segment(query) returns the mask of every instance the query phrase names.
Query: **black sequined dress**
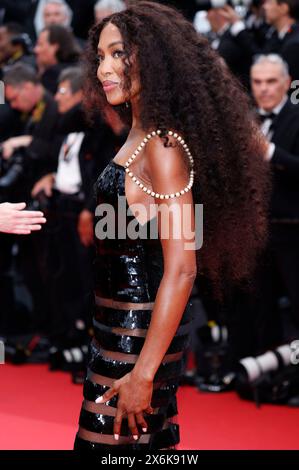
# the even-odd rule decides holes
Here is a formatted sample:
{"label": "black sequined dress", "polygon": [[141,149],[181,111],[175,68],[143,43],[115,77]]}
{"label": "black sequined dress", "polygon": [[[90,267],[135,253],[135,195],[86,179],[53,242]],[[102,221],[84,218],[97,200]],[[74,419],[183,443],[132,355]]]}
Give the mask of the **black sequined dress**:
{"label": "black sequined dress", "polygon": [[[154,409],[154,414],[144,416],[148,425],[147,433],[142,432],[137,442],[133,440],[125,418],[123,421],[120,438],[117,442],[113,436],[113,423],[117,402],[117,396],[104,404],[95,404],[96,398],[108,390],[115,379],[119,379],[132,370],[142,348],[150,322],[156,294],[163,274],[163,259],[160,238],[138,238],[134,240],[126,236],[122,238],[96,240],[97,253],[95,263],[96,288],[95,297],[96,308],[94,318],[94,337],[90,345],[88,368],[84,386],[84,398],[79,420],[79,428],[75,442],[75,450],[92,450],[100,452],[104,450],[154,450],[173,447],[179,442],[179,427],[176,421],[177,410],[176,395],[179,378],[183,370],[184,364],[183,352],[188,343],[191,317],[186,307],[180,325],[156,374],[151,405]],[[116,221],[119,211],[119,201],[122,195],[127,210],[128,206],[125,196],[125,168],[112,160],[98,178],[96,186],[98,204],[108,204],[114,208]],[[127,222],[136,220],[132,214],[127,218]],[[96,216],[96,224],[101,218]],[[149,226],[149,221],[144,227]]]}

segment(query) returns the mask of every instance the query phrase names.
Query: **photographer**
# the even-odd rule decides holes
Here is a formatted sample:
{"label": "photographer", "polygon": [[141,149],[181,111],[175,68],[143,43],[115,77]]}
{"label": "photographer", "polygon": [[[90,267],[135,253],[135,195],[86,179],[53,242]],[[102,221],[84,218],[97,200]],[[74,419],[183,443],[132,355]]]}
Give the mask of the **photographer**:
{"label": "photographer", "polygon": [[298,23],[299,15],[299,4],[298,0],[265,0],[263,6],[266,21],[271,27],[268,32],[266,38],[266,42],[262,48],[254,41],[245,24],[237,14],[235,10],[228,5],[224,6],[225,16],[234,29],[235,39],[244,50],[243,51],[252,55],[264,53],[276,53],[282,56],[285,61],[288,65],[290,75],[292,80],[299,79],[299,63],[298,59],[299,51],[299,27]]}
{"label": "photographer", "polygon": [[252,53],[246,53],[235,38],[234,32],[235,26],[230,24],[230,23],[226,17],[226,9],[225,8],[212,8],[207,11],[207,18],[215,37],[211,44],[213,48],[217,51],[224,60],[226,64],[234,75],[248,88],[250,84],[249,79],[249,74],[252,57]]}
{"label": "photographer", "polygon": [[69,29],[57,24],[53,24],[44,28],[39,35],[34,50],[38,68],[38,72],[41,82],[45,88],[54,94],[56,93],[59,76],[62,70],[72,65],[75,65],[80,59],[81,50],[73,34]]}
{"label": "photographer", "polygon": [[26,63],[31,66],[35,66],[35,62],[34,57],[32,53],[32,46],[31,41],[28,35],[24,33],[22,26],[17,23],[8,23],[0,26],[0,63],[2,70],[9,66],[11,66],[18,62]]}
{"label": "photographer", "polygon": [[[251,69],[251,78],[252,92],[260,118],[261,130],[268,141],[268,150],[265,156],[273,177],[272,193],[269,210],[269,239],[263,255],[259,260],[253,280],[254,292],[241,294],[235,299],[237,307],[232,331],[230,336],[238,357],[260,354],[276,345],[297,338],[299,330],[299,292],[298,288],[299,270],[299,252],[298,248],[299,232],[299,109],[288,97],[290,78],[287,65],[278,55],[271,54],[258,57]],[[287,315],[282,316],[279,307],[279,299],[283,296],[287,296],[290,302],[290,310],[291,318],[286,332]]]}
{"label": "photographer", "polygon": [[41,175],[55,167],[56,163],[52,161],[52,150],[55,145],[55,139],[54,139],[58,113],[56,103],[50,94],[44,89],[39,80],[33,68],[23,64],[16,64],[9,69],[5,74],[4,78],[6,99],[10,102],[11,108],[22,112],[25,122],[23,126],[22,135],[15,136],[2,143],[1,147],[4,164],[6,159],[6,170],[11,175],[11,179],[5,184],[10,187],[15,198],[20,197],[26,200],[30,199],[30,192],[34,183]]}
{"label": "photographer", "polygon": [[[33,185],[42,175],[53,170],[56,166],[55,155],[56,129],[58,113],[55,100],[42,86],[34,69],[22,63],[17,63],[6,72],[4,77],[6,97],[12,108],[22,113],[23,123],[21,134],[13,137],[2,143],[0,190],[0,202],[9,201],[15,202],[19,200],[24,201],[34,208],[45,213],[46,207],[42,205],[43,201],[38,198],[32,201],[31,192]],[[39,274],[40,270],[39,246],[43,237],[43,231],[33,233],[30,237],[17,238],[18,250],[18,263],[19,275],[23,279],[30,294],[34,310],[30,311],[32,329],[39,332],[45,330],[45,322],[47,305],[44,304],[44,295]],[[12,248],[8,246],[2,256],[7,258],[0,268],[0,276],[4,277],[9,270],[12,260]],[[14,328],[19,327],[14,321]],[[13,240],[7,242],[12,244]]]}
{"label": "photographer", "polygon": [[[267,263],[260,278],[262,295],[258,305],[259,311],[264,313],[259,330],[260,335],[265,334],[264,340],[269,342],[264,347],[271,346],[271,333],[276,323],[280,335],[278,321],[275,316],[275,301],[279,294],[278,289],[286,293],[291,303],[291,311],[293,326],[299,330],[299,298],[298,294],[299,260],[298,242],[299,236],[299,192],[298,188],[299,174],[299,109],[288,97],[288,92],[291,81],[287,65],[280,57],[273,54],[258,57],[251,69],[251,76],[252,92],[258,108],[262,124],[261,129],[270,143],[266,158],[271,166],[273,174],[273,186],[270,213],[269,241],[267,253]],[[274,283],[278,279],[278,283]]]}

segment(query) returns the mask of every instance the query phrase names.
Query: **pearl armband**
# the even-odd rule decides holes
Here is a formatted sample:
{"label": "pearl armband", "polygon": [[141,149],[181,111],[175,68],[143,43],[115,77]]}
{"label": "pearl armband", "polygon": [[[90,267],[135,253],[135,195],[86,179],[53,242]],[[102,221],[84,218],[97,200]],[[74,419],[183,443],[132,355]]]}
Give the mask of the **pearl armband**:
{"label": "pearl armband", "polygon": [[153,137],[161,134],[161,130],[157,130],[152,132],[146,136],[131,156],[127,161],[124,166],[127,173],[132,179],[143,191],[152,196],[156,198],[165,199],[173,198],[178,197],[188,192],[191,188],[193,184],[194,180],[194,169],[193,171],[194,161],[190,151],[187,145],[183,139],[176,133],[172,131],[167,132],[168,135],[175,138],[181,145],[185,151],[189,159],[191,167],[190,174],[189,182],[185,188],[175,193],[169,194],[160,194],[155,192],[148,188],[140,181],[138,179],[129,168],[130,165],[140,152],[149,140]]}

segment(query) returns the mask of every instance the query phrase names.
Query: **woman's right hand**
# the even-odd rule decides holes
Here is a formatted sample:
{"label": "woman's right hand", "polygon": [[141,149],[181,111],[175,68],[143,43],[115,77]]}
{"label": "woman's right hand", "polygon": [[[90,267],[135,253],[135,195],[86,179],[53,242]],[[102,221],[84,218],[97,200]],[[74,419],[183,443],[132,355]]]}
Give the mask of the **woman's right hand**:
{"label": "woman's right hand", "polygon": [[139,426],[145,434],[146,434],[148,426],[145,420],[144,413],[153,414],[153,409],[151,406],[151,401],[153,390],[153,382],[142,377],[133,370],[120,379],[114,381],[112,387],[103,394],[103,396],[97,398],[95,403],[104,403],[111,399],[113,396],[118,395],[118,401],[115,419],[114,420],[114,437],[117,441],[121,433],[121,427],[123,418],[127,418],[128,422],[128,426],[133,437],[136,441],[140,436]]}
{"label": "woman's right hand", "polygon": [[27,203],[20,203],[14,204],[6,202],[0,204],[0,232],[8,233],[13,234],[29,234],[33,231],[36,231],[41,229],[46,220],[43,213],[38,211],[24,211]]}

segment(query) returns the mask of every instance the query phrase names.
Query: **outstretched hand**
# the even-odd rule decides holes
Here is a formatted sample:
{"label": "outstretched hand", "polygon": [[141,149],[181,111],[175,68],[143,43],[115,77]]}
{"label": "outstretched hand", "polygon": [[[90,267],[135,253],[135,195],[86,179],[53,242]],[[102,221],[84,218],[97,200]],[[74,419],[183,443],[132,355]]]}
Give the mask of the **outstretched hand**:
{"label": "outstretched hand", "polygon": [[140,432],[138,429],[138,425],[140,426],[143,432],[146,432],[148,426],[144,417],[144,413],[151,414],[153,413],[153,409],[150,404],[153,390],[153,382],[134,375],[134,370],[120,379],[113,382],[113,386],[100,397],[96,398],[96,403],[104,403],[106,402],[116,395],[118,395],[118,400],[116,414],[114,421],[114,437],[117,441],[120,436],[122,421],[125,416],[128,420],[128,426],[135,440],[139,438]]}
{"label": "outstretched hand", "polygon": [[33,231],[36,231],[41,229],[46,220],[43,213],[38,211],[24,211],[27,203],[18,203],[14,204],[6,202],[0,204],[0,232],[8,233],[13,234],[29,234]]}

